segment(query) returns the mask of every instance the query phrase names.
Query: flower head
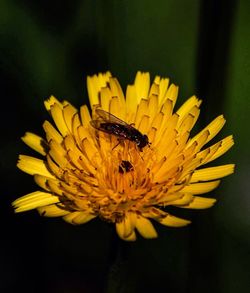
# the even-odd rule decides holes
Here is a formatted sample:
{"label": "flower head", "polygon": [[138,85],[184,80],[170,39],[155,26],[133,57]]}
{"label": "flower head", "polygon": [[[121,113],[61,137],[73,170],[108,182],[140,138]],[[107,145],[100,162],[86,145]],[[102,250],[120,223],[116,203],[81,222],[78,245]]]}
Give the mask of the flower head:
{"label": "flower head", "polygon": [[216,118],[206,127],[192,138],[190,133],[199,115],[201,101],[194,96],[190,98],[174,113],[174,109],[179,87],[169,83],[168,79],[157,76],[151,86],[149,73],[137,73],[134,84],[127,87],[126,98],[117,80],[108,73],[88,77],[87,82],[91,111],[84,104],[78,112],[68,101],[60,102],[52,96],[44,103],[54,122],[54,126],[48,121],[44,122],[43,127],[46,135],[46,139],[31,133],[26,133],[22,140],[44,157],[40,159],[20,154],[18,166],[21,170],[33,176],[40,189],[15,200],[13,203],[16,213],[38,208],[39,214],[50,217],[61,217],[71,224],[83,224],[96,217],[115,224],[117,232],[122,239],[132,241],[136,239],[135,229],[145,238],[154,238],[158,235],[150,219],[167,226],[178,227],[188,225],[190,221],[173,216],[166,211],[168,206],[195,209],[210,208],[217,200],[197,195],[209,192],[218,186],[221,178],[234,172],[234,164],[202,168],[206,164],[224,154],[233,144],[233,137],[229,136],[208,147],[204,147],[223,127],[225,120],[222,115]]}

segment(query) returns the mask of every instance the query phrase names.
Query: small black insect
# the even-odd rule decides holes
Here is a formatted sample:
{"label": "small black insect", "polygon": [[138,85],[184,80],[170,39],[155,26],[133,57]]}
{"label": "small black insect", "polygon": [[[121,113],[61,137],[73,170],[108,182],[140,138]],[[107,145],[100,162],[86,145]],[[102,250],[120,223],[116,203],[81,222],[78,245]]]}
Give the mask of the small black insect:
{"label": "small black insect", "polygon": [[133,170],[133,166],[129,161],[123,160],[122,160],[121,164],[119,166],[119,173],[124,174],[126,172],[134,171]]}
{"label": "small black insect", "polygon": [[124,121],[113,115],[112,114],[101,109],[96,109],[96,113],[99,117],[95,120],[91,120],[91,125],[95,128],[101,131],[117,136],[120,140],[124,140],[126,139],[135,143],[141,151],[145,146],[150,144],[149,143],[148,136],[144,134],[143,134],[138,130]]}

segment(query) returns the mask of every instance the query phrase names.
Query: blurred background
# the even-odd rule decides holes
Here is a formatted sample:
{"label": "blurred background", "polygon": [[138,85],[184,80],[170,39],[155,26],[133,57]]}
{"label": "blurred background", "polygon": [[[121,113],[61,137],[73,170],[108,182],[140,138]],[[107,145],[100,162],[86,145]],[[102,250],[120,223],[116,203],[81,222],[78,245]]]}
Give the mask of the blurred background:
{"label": "blurred background", "polygon": [[37,189],[32,177],[16,169],[18,153],[36,155],[19,140],[27,130],[43,135],[42,122],[49,117],[43,106],[43,101],[53,93],[60,100],[66,99],[77,107],[87,102],[86,76],[109,70],[117,77],[125,90],[127,84],[132,83],[137,70],[150,71],[152,80],[155,74],[170,77],[172,82],[181,86],[177,107],[192,94],[199,96],[203,101],[199,127],[203,127],[219,114],[224,113],[227,121],[222,133],[216,140],[233,132],[236,143],[232,150],[214,164],[237,163],[236,173],[222,180],[220,187],[207,196],[218,198],[218,202],[213,208],[203,211],[176,210],[175,214],[191,219],[193,223],[188,228],[172,229],[155,224],[160,238],[150,241],[139,238],[135,243],[126,244],[126,276],[123,287],[119,292],[204,292],[247,292],[250,287],[250,161],[249,150],[250,100],[250,2],[246,0],[185,0],[181,1],[167,0],[150,1],[114,0],[36,1],[0,0],[0,24],[1,120],[1,142],[0,146],[1,188],[0,218],[1,222],[0,277],[0,292],[63,292],[67,293],[90,292],[105,292],[108,268],[112,257],[112,227],[99,220],[94,220],[85,225],[74,227],[59,219],[41,218],[35,211],[15,215],[10,205],[14,199]]}

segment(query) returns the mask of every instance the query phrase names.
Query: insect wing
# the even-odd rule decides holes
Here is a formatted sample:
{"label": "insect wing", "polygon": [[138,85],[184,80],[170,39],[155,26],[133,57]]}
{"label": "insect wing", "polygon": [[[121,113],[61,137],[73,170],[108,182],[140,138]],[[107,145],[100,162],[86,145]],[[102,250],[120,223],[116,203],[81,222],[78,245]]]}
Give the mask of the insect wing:
{"label": "insect wing", "polygon": [[98,118],[103,120],[103,122],[118,124],[124,125],[125,126],[129,128],[131,127],[133,126],[131,126],[124,121],[120,119],[114,115],[101,109],[96,109],[96,113],[99,117]]}
{"label": "insect wing", "polygon": [[104,123],[100,120],[91,120],[90,122],[91,126],[98,130],[104,130],[102,129],[103,127],[101,125],[101,123]]}
{"label": "insect wing", "polygon": [[90,121],[91,126],[99,130],[101,130],[107,132],[105,128],[102,126],[106,123],[117,125],[121,125],[125,127],[129,130],[130,129],[134,129],[133,127],[128,124],[124,121],[120,119],[112,114],[101,109],[96,109],[95,111],[97,115],[97,119],[94,119]]}

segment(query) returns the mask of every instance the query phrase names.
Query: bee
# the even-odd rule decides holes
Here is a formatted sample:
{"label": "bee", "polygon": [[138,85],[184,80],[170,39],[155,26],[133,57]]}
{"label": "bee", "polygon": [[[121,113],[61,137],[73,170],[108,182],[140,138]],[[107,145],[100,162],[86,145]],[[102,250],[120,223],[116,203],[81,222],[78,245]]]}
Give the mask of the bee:
{"label": "bee", "polygon": [[90,123],[95,129],[102,131],[109,134],[114,135],[120,140],[128,140],[135,143],[141,152],[145,146],[149,145],[148,135],[143,134],[138,130],[124,121],[113,115],[112,114],[101,109],[96,109],[96,113],[98,116],[96,120],[91,120]]}
{"label": "bee", "polygon": [[119,166],[119,173],[124,174],[125,172],[129,172],[134,170],[133,167],[133,166],[129,161],[123,160],[122,160],[120,165]]}

